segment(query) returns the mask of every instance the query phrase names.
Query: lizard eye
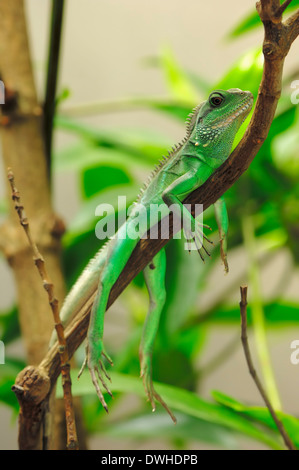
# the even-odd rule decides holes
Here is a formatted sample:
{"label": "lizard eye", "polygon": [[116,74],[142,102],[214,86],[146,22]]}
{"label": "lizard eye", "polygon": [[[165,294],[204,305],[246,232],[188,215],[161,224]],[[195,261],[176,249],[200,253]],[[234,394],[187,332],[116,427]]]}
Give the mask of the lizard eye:
{"label": "lizard eye", "polygon": [[224,100],[224,98],[220,95],[217,94],[217,95],[212,96],[210,99],[210,103],[215,107],[219,106]]}

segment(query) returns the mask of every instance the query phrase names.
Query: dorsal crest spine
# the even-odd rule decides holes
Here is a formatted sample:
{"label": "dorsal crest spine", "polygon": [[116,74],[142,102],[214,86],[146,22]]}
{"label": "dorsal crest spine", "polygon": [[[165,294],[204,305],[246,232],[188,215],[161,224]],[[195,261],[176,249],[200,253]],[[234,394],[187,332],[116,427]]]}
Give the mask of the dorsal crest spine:
{"label": "dorsal crest spine", "polygon": [[196,106],[188,116],[186,120],[186,139],[188,139],[191,135],[196,123],[197,118],[199,111],[203,104],[204,103],[200,103],[200,104]]}
{"label": "dorsal crest spine", "polygon": [[152,180],[161,169],[169,160],[171,158],[180,150],[187,141],[191,135],[197,120],[198,113],[203,103],[197,105],[188,116],[186,120],[186,134],[183,140],[177,144],[173,146],[171,150],[169,151],[167,156],[163,156],[162,158],[151,173],[146,182],[140,190],[138,197],[136,202],[138,202],[144,193],[144,192],[149,185]]}

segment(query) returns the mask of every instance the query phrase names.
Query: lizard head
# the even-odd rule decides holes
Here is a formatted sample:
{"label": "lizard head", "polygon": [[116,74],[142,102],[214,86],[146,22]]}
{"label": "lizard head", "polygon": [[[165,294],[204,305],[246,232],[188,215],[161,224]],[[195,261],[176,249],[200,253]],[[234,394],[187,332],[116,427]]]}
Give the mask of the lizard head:
{"label": "lizard head", "polygon": [[213,148],[217,147],[219,151],[219,140],[222,144],[221,146],[224,153],[223,157],[225,158],[231,147],[235,136],[239,128],[251,110],[253,102],[253,96],[250,91],[245,91],[236,88],[227,90],[216,90],[211,93],[207,101],[200,104],[194,111],[189,120],[187,127],[187,132],[189,139],[195,146],[206,149],[212,156]]}

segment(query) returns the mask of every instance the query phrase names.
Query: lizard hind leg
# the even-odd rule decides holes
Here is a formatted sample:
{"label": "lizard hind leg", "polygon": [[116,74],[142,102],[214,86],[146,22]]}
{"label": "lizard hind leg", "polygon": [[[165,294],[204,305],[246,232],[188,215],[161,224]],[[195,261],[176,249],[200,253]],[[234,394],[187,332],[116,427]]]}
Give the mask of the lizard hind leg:
{"label": "lizard hind leg", "polygon": [[144,387],[147,397],[150,402],[153,411],[155,411],[155,400],[159,402],[169,414],[174,423],[176,423],[176,418],[160,395],[155,390],[152,379],[152,355],[154,343],[158,329],[160,317],[166,299],[165,282],[166,257],[164,248],[153,258],[151,263],[144,269],[144,276],[147,287],[149,293],[150,301],[149,309],[144,326],[139,352],[140,357],[141,375]]}

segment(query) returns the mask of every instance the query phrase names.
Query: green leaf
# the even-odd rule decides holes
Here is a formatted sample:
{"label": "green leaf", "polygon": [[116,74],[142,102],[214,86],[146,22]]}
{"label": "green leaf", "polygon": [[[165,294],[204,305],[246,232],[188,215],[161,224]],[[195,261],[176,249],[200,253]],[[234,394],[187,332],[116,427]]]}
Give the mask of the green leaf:
{"label": "green leaf", "polygon": [[182,233],[182,239],[178,239],[172,242],[167,253],[167,273],[166,277],[167,297],[164,309],[167,313],[165,320],[167,323],[165,327],[168,336],[179,330],[182,324],[185,323],[188,315],[194,307],[196,299],[198,295],[198,288],[200,280],[205,274],[207,270],[205,264],[199,262],[198,257],[198,253],[193,251],[189,254],[184,248],[185,240]]}
{"label": "green leaf", "polygon": [[68,232],[63,239],[64,248],[63,253],[63,258],[64,270],[66,277],[68,289],[72,286],[78,277],[91,259],[101,247],[103,243],[95,237],[94,227],[91,230],[78,233]]}
{"label": "green leaf", "polygon": [[[212,87],[212,89],[222,89],[239,88],[245,90],[249,89],[255,98],[257,97],[258,90],[262,74],[263,66],[263,55],[259,48],[254,48],[241,56],[233,65],[219,82]],[[233,148],[235,148],[241,139],[250,121],[253,112],[253,108],[239,129],[234,140]]]}
{"label": "green leaf", "polygon": [[238,59],[221,79],[213,88],[225,89],[234,88],[239,88],[245,90],[250,89],[256,99],[262,74],[263,66],[263,55],[260,48],[253,48],[245,53]]}
{"label": "green leaf", "polygon": [[154,102],[148,104],[148,107],[153,109],[157,111],[161,111],[173,118],[177,119],[181,121],[185,122],[187,118],[194,106],[195,106],[203,100],[199,99],[191,104],[185,104],[175,100],[167,102],[161,100]]}
{"label": "green leaf", "polygon": [[[148,109],[156,111],[162,111],[172,117],[185,120],[190,112],[190,103],[186,103],[170,97],[160,97],[134,96],[127,98],[122,98],[109,102],[102,101],[79,105],[71,108],[63,110],[59,116],[63,118],[72,119],[76,117],[109,112],[116,112],[129,111],[141,109]],[[205,96],[208,93],[209,87],[203,79],[192,73],[188,73],[186,72],[189,78],[190,82],[194,84],[195,88],[199,88]],[[194,105],[192,102],[192,108]]]}
{"label": "green leaf", "polygon": [[233,449],[237,447],[236,439],[232,431],[228,429],[224,426],[209,422],[180,413],[175,414],[178,421],[175,427],[167,415],[158,412],[154,414],[143,414],[122,420],[113,425],[109,425],[103,430],[98,430],[102,433],[115,438],[130,437],[138,439],[153,438],[171,439],[191,441],[200,441],[215,445],[229,449]]}
{"label": "green leaf", "polygon": [[[281,449],[280,442],[275,434],[265,433],[255,426],[255,424],[245,418],[238,416],[235,412],[224,407],[204,400],[194,393],[184,390],[159,383],[155,383],[155,387],[157,391],[163,398],[171,409],[172,409],[207,422],[222,425],[237,432],[250,436],[250,437],[266,444],[275,449]],[[144,397],[144,392],[141,380],[129,376],[116,373],[111,373],[111,378],[112,382],[109,386],[112,392],[134,393],[140,396]],[[84,371],[79,381],[74,379],[73,384],[73,392],[74,396],[79,395],[96,394],[88,372]],[[59,382],[57,388],[57,393],[60,398],[62,395],[62,391],[61,382]],[[78,371],[72,371],[72,375],[77,377]]]}
{"label": "green leaf", "polygon": [[71,95],[71,92],[69,88],[63,88],[60,92],[56,97],[55,102],[56,108],[58,108],[62,102],[66,101]]}
{"label": "green leaf", "polygon": [[4,403],[12,408],[16,411],[20,410],[19,409],[19,405],[15,395],[11,389],[12,385],[15,383],[15,379],[17,375],[25,366],[24,361],[17,359],[11,358],[6,355],[5,360],[5,364],[0,365],[0,401]]}
{"label": "green leaf", "polygon": [[[249,406],[242,403],[229,396],[222,393],[223,392],[215,391],[212,394],[215,400],[220,403],[226,407],[235,411],[236,412],[258,421],[267,426],[271,429],[277,430],[277,427],[267,407],[253,406]],[[293,416],[280,411],[276,411],[277,416],[282,422],[291,439],[296,447],[299,447],[299,420]]]}
{"label": "green leaf", "polygon": [[228,39],[232,39],[238,37],[243,34],[257,27],[262,26],[262,23],[258,14],[256,10],[246,15],[247,16],[237,24],[235,28],[231,31],[230,32],[227,37]]}
{"label": "green leaf", "polygon": [[[152,359],[153,375],[153,380],[157,382],[165,382],[170,385],[191,391],[195,390],[197,381],[197,374],[194,368],[193,363],[190,359],[190,350],[187,354],[179,349],[176,344],[174,346],[170,346],[166,348],[164,342],[161,346],[161,340],[156,346]],[[198,339],[201,340],[202,336],[200,335]],[[195,347],[198,345],[195,342]]]}
{"label": "green leaf", "polygon": [[298,157],[299,143],[298,131],[299,115],[295,106],[292,106],[279,115],[274,121],[273,138],[272,143],[273,161],[280,172],[297,182],[299,173],[299,161]]}
{"label": "green leaf", "polygon": [[128,184],[132,182],[132,178],[127,174],[129,173],[120,168],[111,166],[106,166],[102,165],[95,167],[91,168],[87,168],[83,173],[82,178],[82,185],[83,195],[88,198],[110,187]]}
{"label": "green leaf", "polygon": [[[116,185],[112,187],[111,186],[89,198],[82,203],[80,208],[73,220],[68,227],[68,231],[64,238],[67,244],[68,242],[68,238],[80,233],[91,230],[93,228],[95,229],[100,216],[96,214],[96,210],[102,205],[107,207],[107,217],[109,216],[114,217],[119,212],[123,212],[125,208],[124,204],[126,201],[127,206],[131,205],[136,199],[139,191],[138,184],[130,184],[125,185]],[[123,198],[119,198],[120,194]]]}
{"label": "green leaf", "polygon": [[83,140],[76,144],[65,148],[54,154],[54,162],[53,167],[55,171],[67,171],[65,170],[78,171],[83,170],[100,164],[105,165],[114,165],[121,169],[125,170],[129,166],[133,167],[137,164],[146,168],[152,167],[153,163],[153,160],[148,158],[138,158],[130,153],[129,153],[111,148],[105,148],[99,147],[93,142]]}
{"label": "green leaf", "polygon": [[[262,26],[262,23],[258,14],[256,10],[248,14],[244,19],[240,21],[234,29],[229,33],[228,38],[229,39],[237,38],[241,35],[242,35],[251,31],[257,27]],[[288,4],[288,6],[285,13],[284,14],[284,19],[286,14],[286,13],[290,12],[294,10],[298,7],[299,3],[299,0],[293,0],[289,6]]]}
{"label": "green leaf", "polygon": [[17,308],[15,306],[7,312],[2,312],[0,315],[0,332],[1,332],[0,336],[2,341],[6,344],[14,340],[19,337],[20,333],[20,329],[19,325]]}
{"label": "green leaf", "polygon": [[[282,299],[282,300],[264,304],[265,319],[269,327],[271,324],[272,326],[284,324],[285,325],[298,323],[299,319],[299,305]],[[217,322],[229,322],[227,323],[236,322],[240,323],[240,310],[238,306],[227,306],[223,305],[219,307],[208,316],[206,321]],[[249,304],[247,308],[248,318],[248,324],[251,325],[251,307]]]}
{"label": "green leaf", "polygon": [[167,149],[165,137],[163,139],[155,133],[147,131],[126,129],[110,130],[100,130],[83,124],[67,117],[56,116],[55,121],[55,125],[60,129],[74,134],[81,138],[82,138],[98,147],[102,147],[106,149],[111,149],[123,152],[130,155],[136,159],[144,158],[151,162],[157,161]]}
{"label": "green leaf", "polygon": [[169,91],[172,93],[173,98],[186,103],[190,103],[191,106],[193,106],[199,102],[199,98],[197,92],[194,87],[188,76],[185,72],[180,66],[177,61],[172,50],[168,47],[163,47],[161,55],[161,63],[165,76]]}
{"label": "green leaf", "polygon": [[285,108],[280,112],[276,114],[273,120],[267,139],[271,140],[276,138],[278,134],[284,133],[294,126],[294,131],[298,130],[297,129],[298,123],[296,120],[298,121],[298,113],[295,106],[289,103],[289,107]]}

